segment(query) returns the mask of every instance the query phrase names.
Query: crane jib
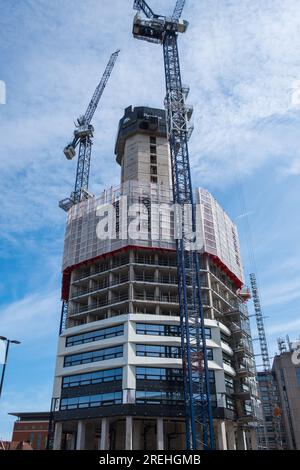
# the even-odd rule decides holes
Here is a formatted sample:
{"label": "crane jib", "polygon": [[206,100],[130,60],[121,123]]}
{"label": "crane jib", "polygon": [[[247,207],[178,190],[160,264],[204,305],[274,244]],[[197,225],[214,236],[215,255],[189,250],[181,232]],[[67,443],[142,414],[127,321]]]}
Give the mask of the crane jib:
{"label": "crane jib", "polygon": [[67,211],[75,204],[87,197],[88,192],[92,142],[94,129],[91,123],[93,117],[105,88],[115,64],[119,54],[120,50],[118,50],[111,54],[111,55],[100,82],[96,88],[85,114],[77,120],[78,124],[74,132],[74,137],[72,142],[64,148],[64,153],[67,159],[72,160],[76,155],[76,147],[79,145],[77,168],[74,189],[70,197],[60,201],[59,206],[66,211]]}

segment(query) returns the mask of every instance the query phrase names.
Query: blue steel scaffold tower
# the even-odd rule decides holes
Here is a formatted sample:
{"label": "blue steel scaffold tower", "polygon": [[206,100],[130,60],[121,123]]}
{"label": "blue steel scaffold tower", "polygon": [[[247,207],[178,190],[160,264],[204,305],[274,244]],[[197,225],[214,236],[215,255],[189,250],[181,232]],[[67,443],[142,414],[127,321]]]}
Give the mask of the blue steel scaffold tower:
{"label": "blue steel scaffold tower", "polygon": [[[183,222],[183,235],[181,239],[176,240],[178,275],[178,284],[181,326],[181,342],[186,410],[186,449],[213,449],[215,445],[211,404],[207,352],[205,335],[204,316],[201,298],[201,288],[198,251],[190,248],[190,241],[186,235]],[[190,128],[188,122],[191,112],[185,101],[189,90],[182,85],[177,41],[178,33],[183,33],[187,30],[188,22],[179,20],[186,0],[178,0],[171,18],[155,14],[144,0],[134,0],[134,7],[138,12],[134,19],[133,34],[136,38],[163,45],[166,88],[166,98],[165,102],[171,158],[174,203],[181,206],[179,219],[184,220],[183,209],[186,204],[191,208],[192,229],[195,234],[196,220],[189,159],[188,142],[190,134]],[[142,19],[140,15],[141,10],[148,19]]]}

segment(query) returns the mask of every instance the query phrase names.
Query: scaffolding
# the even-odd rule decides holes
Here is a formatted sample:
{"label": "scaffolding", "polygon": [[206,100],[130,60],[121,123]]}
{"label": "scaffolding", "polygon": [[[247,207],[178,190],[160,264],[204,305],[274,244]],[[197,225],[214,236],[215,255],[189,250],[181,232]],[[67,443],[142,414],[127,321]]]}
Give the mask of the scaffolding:
{"label": "scaffolding", "polygon": [[[276,397],[275,386],[272,373],[267,341],[265,331],[263,315],[259,293],[257,281],[255,273],[250,273],[250,281],[254,306],[257,328],[261,354],[263,365],[263,369],[265,373],[268,392],[268,400],[272,409],[271,415],[272,419],[272,425],[274,429],[275,435],[276,449],[281,450],[282,449],[281,430],[281,423],[280,416],[276,416],[275,410],[278,405]],[[265,437],[266,443],[269,449],[268,436],[265,431]]]}

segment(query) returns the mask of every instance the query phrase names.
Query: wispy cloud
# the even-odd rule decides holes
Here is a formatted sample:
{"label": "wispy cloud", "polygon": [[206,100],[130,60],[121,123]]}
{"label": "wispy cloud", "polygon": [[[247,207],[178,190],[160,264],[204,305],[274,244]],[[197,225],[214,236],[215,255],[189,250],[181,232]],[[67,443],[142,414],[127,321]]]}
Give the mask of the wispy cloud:
{"label": "wispy cloud", "polygon": [[20,389],[13,392],[4,393],[2,397],[0,407],[1,421],[0,440],[11,440],[13,423],[18,418],[8,415],[7,413],[21,412],[46,411],[50,409],[52,385],[50,381],[44,384],[35,384],[34,386],[28,387],[24,390]]}
{"label": "wispy cloud", "polygon": [[42,291],[35,294],[31,294],[20,300],[11,303],[0,310],[1,326],[1,334],[10,337],[14,336],[17,339],[25,342],[30,341],[35,337],[35,342],[41,340],[57,331],[60,308],[59,295],[59,291],[45,292]]}
{"label": "wispy cloud", "polygon": [[293,333],[293,335],[298,333],[299,336],[300,332],[300,319],[296,319],[298,320],[292,320],[292,321],[276,323],[269,326],[268,331],[270,335],[274,334],[278,334],[281,336],[283,336],[289,333]]}
{"label": "wispy cloud", "polygon": [[246,218],[254,213],[252,212],[254,211],[248,211],[246,212],[241,214],[236,217],[237,219],[241,219]]}
{"label": "wispy cloud", "polygon": [[[6,266],[9,257],[13,259],[12,266],[6,268],[1,281],[1,292],[6,294],[1,312],[1,333],[23,339],[22,348],[33,346],[32,337],[36,338],[35,346],[41,354],[55,355],[54,339],[57,330],[60,310],[59,292],[56,288],[60,252],[62,248],[65,214],[56,207],[58,200],[69,195],[73,187],[76,163],[66,161],[61,150],[72,136],[74,119],[84,111],[112,51],[121,46],[121,53],[94,119],[95,131],[90,190],[96,194],[106,186],[119,183],[119,169],[115,164],[114,143],[118,122],[127,105],[163,106],[165,91],[162,48],[133,39],[131,34],[133,13],[131,0],[91,0],[81,1],[11,0],[3,4],[0,20],[1,64],[1,77],[7,84],[7,104],[0,107],[1,156],[0,161],[1,208],[0,227],[3,244],[1,255]],[[250,214],[255,253],[262,280],[261,290],[266,315],[271,317],[270,336],[300,328],[294,316],[299,304],[298,240],[300,227],[296,216],[299,204],[300,108],[293,97],[295,81],[299,80],[300,21],[298,0],[244,0],[240,2],[217,0],[188,0],[184,14],[190,21],[189,29],[179,42],[184,82],[191,84],[190,102],[194,104],[194,133],[190,142],[193,183],[213,190],[241,226]],[[29,409],[33,406],[33,388],[25,379],[23,384],[14,382],[14,390],[24,387],[24,395],[20,392],[15,401],[8,399],[2,413],[18,408]],[[172,11],[175,0],[149,0],[154,10],[167,14]],[[33,371],[38,354],[25,356],[36,388],[38,381]],[[237,181],[244,187],[248,207],[240,207]],[[50,386],[40,389],[39,407],[46,407]],[[45,368],[49,378],[52,373],[49,363]],[[22,251],[31,259],[23,263]],[[23,362],[19,360],[17,370],[22,372]]]}

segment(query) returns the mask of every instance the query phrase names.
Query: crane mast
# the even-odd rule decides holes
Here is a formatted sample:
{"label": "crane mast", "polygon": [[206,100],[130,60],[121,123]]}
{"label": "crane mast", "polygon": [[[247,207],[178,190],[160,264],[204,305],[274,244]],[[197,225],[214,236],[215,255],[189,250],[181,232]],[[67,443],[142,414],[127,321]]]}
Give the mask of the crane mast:
{"label": "crane mast", "polygon": [[[79,145],[77,166],[74,190],[69,198],[64,199],[59,202],[59,206],[67,212],[72,206],[89,197],[88,189],[90,168],[91,154],[93,139],[94,128],[91,123],[95,112],[119,54],[120,50],[117,50],[111,55],[102,77],[98,85],[95,90],[91,100],[84,115],[79,117],[77,120],[73,141],[67,145],[64,150],[64,154],[68,160],[72,160],[76,155],[76,149]],[[56,399],[52,400],[49,423],[47,449],[53,449],[54,429],[54,413],[56,406]],[[62,303],[59,334],[67,327],[68,307],[68,301],[64,299]]]}
{"label": "crane mast", "polygon": [[111,55],[100,82],[96,88],[91,100],[84,115],[79,117],[77,120],[73,141],[66,146],[64,150],[64,154],[68,160],[72,160],[76,154],[76,147],[79,145],[77,166],[74,190],[69,198],[60,201],[59,206],[67,212],[71,207],[89,196],[88,191],[91,156],[94,128],[91,123],[93,117],[110,76],[120,51],[118,50]]}
{"label": "crane mast", "polygon": [[[179,302],[181,327],[181,348],[184,382],[186,430],[186,447],[193,450],[215,448],[212,412],[210,400],[209,375],[203,309],[201,298],[201,288],[199,264],[199,254],[196,250],[190,249],[189,241],[186,237],[183,226],[183,235],[181,239],[176,240]],[[136,38],[163,45],[166,91],[165,105],[166,109],[168,134],[170,147],[172,172],[173,194],[174,203],[179,204],[183,213],[184,204],[192,208],[191,215],[192,229],[195,234],[196,220],[189,159],[188,140],[190,133],[190,128],[188,122],[191,112],[185,102],[188,91],[182,84],[177,40],[178,32],[185,32],[189,23],[179,19],[186,0],[177,0],[173,15],[169,18],[154,14],[151,9],[144,0],[134,0],[134,9],[143,12],[148,19],[143,21],[138,13],[134,18],[133,34]],[[185,220],[181,213],[180,219]]]}
{"label": "crane mast", "polygon": [[[255,273],[250,273],[250,281],[255,315],[261,354],[262,360],[262,364],[266,377],[268,401],[274,408],[272,411],[272,423],[275,434],[275,443],[278,450],[282,449],[281,430],[280,416],[275,416],[277,401],[274,386],[274,381],[271,369],[271,365],[266,336],[262,309],[257,281]],[[268,438],[267,433],[265,433],[266,441]]]}

